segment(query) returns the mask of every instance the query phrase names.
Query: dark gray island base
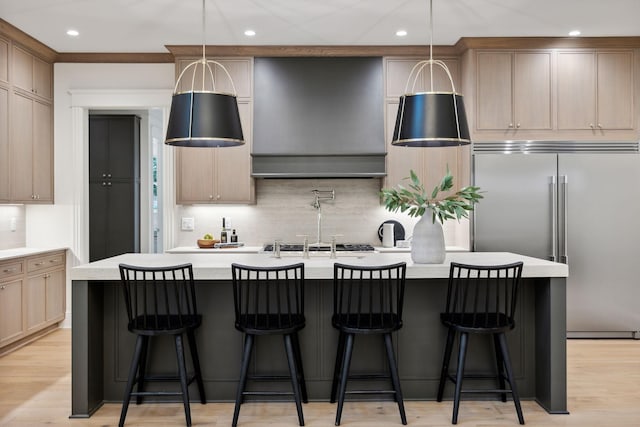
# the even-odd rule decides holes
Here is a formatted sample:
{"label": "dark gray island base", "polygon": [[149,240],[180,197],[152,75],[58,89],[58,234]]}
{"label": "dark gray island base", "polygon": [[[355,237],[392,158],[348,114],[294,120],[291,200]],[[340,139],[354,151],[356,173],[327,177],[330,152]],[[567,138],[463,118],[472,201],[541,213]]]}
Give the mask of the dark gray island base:
{"label": "dark gray island base", "polygon": [[[232,284],[225,270],[231,262],[257,263],[256,255],[204,255],[193,257],[166,255],[144,256],[131,254],[77,267],[72,274],[72,417],[88,417],[105,402],[121,402],[135,339],[126,329],[127,319],[119,282],[108,269],[117,269],[118,261],[150,265],[193,262],[197,286],[198,309],[203,315],[203,324],[196,334],[208,401],[234,401],[242,351],[242,336],[234,327]],[[520,258],[525,261],[525,271],[518,302],[516,330],[507,335],[521,399],[535,400],[550,413],[567,414],[566,379],[565,266],[513,254],[502,254],[506,263]],[[403,394],[407,400],[435,400],[446,333],[438,318],[446,297],[446,274],[449,261],[491,263],[486,258],[473,259],[473,252],[464,255],[453,254],[439,267],[412,265],[408,255],[375,254],[362,259],[343,259],[339,261],[372,265],[405,260],[409,264],[404,311],[404,326],[394,337]],[[306,327],[299,335],[310,400],[329,400],[338,334],[331,326],[332,288],[329,272],[333,260],[307,260],[307,279],[305,294]],[[286,373],[287,369],[281,337],[261,337],[256,344],[252,368],[260,373]],[[358,343],[354,351],[353,373],[364,373],[379,370],[385,366],[384,348],[377,337],[357,337]],[[494,371],[494,354],[488,340],[477,340],[473,336],[467,357],[467,372],[489,373]],[[150,360],[150,366],[155,372],[174,369],[175,361],[172,341],[157,342],[167,350],[154,353],[167,356]],[[297,262],[293,259],[274,260],[260,253],[267,260],[261,264]],[[444,398],[451,399],[454,386],[448,385]],[[273,384],[273,388],[290,389],[290,383]],[[481,396],[464,397],[470,399],[495,398]],[[191,396],[198,397],[195,387]]]}

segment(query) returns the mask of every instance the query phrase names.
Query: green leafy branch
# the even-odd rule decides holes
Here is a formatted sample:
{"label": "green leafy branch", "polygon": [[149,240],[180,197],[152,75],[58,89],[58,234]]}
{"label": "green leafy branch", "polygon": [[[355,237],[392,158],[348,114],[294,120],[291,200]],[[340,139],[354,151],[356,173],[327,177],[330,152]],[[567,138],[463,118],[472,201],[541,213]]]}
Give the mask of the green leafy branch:
{"label": "green leafy branch", "polygon": [[469,186],[463,188],[449,196],[438,198],[439,193],[448,191],[453,188],[453,178],[447,166],[447,171],[440,184],[435,186],[429,196],[427,192],[414,171],[410,169],[410,177],[404,179],[410,179],[410,183],[406,187],[400,184],[395,188],[381,190],[382,199],[386,209],[392,212],[407,212],[410,217],[421,217],[429,209],[432,213],[432,221],[435,222],[436,218],[442,223],[447,220],[454,219],[468,218],[469,212],[473,210],[476,203],[483,198],[479,187]]}

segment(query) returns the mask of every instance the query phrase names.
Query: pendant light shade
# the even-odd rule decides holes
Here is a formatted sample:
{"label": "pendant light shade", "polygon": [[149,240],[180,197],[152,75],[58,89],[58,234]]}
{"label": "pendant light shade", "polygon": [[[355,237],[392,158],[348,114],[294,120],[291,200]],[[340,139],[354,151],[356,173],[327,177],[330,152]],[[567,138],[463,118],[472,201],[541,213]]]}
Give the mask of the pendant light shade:
{"label": "pendant light shade", "polygon": [[[430,0],[430,60],[420,61],[414,66],[409,75],[405,89],[405,94],[401,96],[391,145],[398,146],[429,147],[441,147],[467,145],[471,142],[463,99],[462,95],[456,93],[454,83],[450,73],[445,63],[432,58],[433,46],[433,0]],[[433,86],[433,65],[441,67],[445,72],[451,85],[451,92],[435,92]],[[414,89],[420,75],[427,65],[430,70],[431,91],[415,93]]]}
{"label": "pendant light shade", "polygon": [[[202,3],[203,14],[202,19],[203,35],[202,58],[187,65],[178,77],[174,90],[170,112],[165,144],[186,147],[227,147],[245,144],[240,120],[235,87],[228,71],[221,63],[206,59],[204,35],[205,27],[205,0]],[[217,92],[212,65],[221,69],[228,80],[233,90],[233,94]],[[191,86],[189,91],[177,92],[182,80],[186,72],[192,68]],[[198,84],[196,89],[196,77],[198,77]]]}
{"label": "pendant light shade", "polygon": [[224,147],[242,145],[244,141],[236,97],[228,94],[208,92],[198,92],[190,91],[173,95],[169,120],[166,137],[166,144],[178,146],[193,147]]}
{"label": "pendant light shade", "polygon": [[462,96],[454,93],[434,92],[427,92],[401,96],[399,108],[391,144],[401,146],[431,147],[456,146],[470,144],[470,138],[465,110]]}

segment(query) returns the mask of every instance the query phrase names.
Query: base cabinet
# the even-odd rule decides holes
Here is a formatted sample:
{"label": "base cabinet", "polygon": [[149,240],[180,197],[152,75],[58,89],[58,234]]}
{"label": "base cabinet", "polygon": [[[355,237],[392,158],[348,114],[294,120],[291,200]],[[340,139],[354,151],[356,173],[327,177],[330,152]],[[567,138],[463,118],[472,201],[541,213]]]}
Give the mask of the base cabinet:
{"label": "base cabinet", "polygon": [[66,259],[64,251],[54,251],[43,254],[0,262],[0,353],[8,351],[13,347],[31,339],[39,332],[56,324],[64,319],[66,308]]}

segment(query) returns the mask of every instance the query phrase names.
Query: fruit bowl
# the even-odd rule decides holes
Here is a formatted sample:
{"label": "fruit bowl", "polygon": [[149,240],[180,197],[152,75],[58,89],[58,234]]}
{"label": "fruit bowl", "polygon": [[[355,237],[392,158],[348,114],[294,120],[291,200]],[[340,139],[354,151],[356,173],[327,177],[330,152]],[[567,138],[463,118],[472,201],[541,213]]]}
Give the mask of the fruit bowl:
{"label": "fruit bowl", "polygon": [[219,243],[219,241],[214,239],[198,239],[197,242],[199,248],[213,248],[216,243]]}

